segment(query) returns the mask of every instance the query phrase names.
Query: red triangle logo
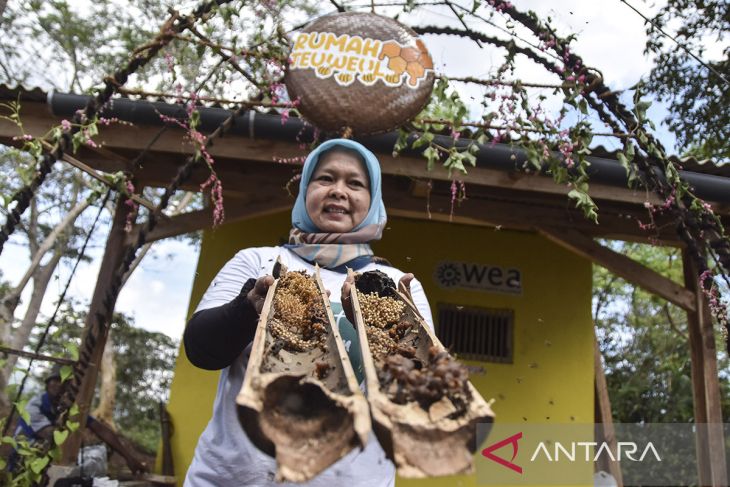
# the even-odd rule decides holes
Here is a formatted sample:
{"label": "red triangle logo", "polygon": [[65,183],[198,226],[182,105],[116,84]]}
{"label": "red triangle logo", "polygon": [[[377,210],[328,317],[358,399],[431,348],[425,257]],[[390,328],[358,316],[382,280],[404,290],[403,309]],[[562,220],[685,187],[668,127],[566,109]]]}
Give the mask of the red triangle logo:
{"label": "red triangle logo", "polygon": [[[520,432],[491,445],[484,449],[481,453],[484,457],[510,469],[520,474],[523,474],[523,469],[519,466],[513,463],[514,460],[518,452],[518,440],[523,437],[523,433]],[[493,452],[509,444],[512,444],[512,458],[508,461],[501,457],[494,455]]]}

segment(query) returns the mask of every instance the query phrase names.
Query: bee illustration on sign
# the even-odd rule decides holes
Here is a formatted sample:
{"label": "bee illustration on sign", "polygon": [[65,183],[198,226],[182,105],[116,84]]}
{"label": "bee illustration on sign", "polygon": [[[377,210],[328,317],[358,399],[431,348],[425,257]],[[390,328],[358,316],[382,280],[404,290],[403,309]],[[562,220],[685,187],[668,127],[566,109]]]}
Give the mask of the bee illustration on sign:
{"label": "bee illustration on sign", "polygon": [[341,86],[349,86],[357,80],[364,85],[371,86],[380,81],[387,86],[394,87],[403,85],[415,90],[433,69],[433,62],[423,42],[419,38],[411,45],[401,44],[394,40],[385,41],[354,35],[343,34],[339,35],[331,32],[302,32],[296,38],[290,57],[289,70],[313,69],[318,79],[325,79],[331,77]]}

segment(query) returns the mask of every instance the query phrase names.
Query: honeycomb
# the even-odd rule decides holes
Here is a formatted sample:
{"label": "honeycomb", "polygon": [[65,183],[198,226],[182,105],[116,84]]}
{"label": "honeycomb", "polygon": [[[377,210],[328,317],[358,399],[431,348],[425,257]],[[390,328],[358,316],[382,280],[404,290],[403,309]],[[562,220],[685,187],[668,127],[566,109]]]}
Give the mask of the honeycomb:
{"label": "honeycomb", "polygon": [[287,272],[279,281],[273,301],[274,314],[268,325],[271,334],[279,343],[277,348],[282,348],[291,352],[299,352],[308,351],[318,347],[323,348],[327,337],[327,331],[325,324],[327,319],[323,301],[315,281],[304,272]]}

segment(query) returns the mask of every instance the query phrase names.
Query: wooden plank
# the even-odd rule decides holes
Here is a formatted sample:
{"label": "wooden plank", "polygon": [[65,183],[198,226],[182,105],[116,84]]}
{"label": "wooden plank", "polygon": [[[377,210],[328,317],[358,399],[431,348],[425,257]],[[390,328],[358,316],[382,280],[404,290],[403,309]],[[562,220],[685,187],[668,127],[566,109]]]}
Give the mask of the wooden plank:
{"label": "wooden plank", "polygon": [[648,291],[661,297],[685,310],[692,311],[696,310],[695,294],[647,267],[596,242],[591,238],[573,230],[567,229],[562,229],[558,231],[554,229],[538,228],[539,233],[555,243],[581,256],[590,260],[632,283],[637,285]]}
{"label": "wooden plank", "polygon": [[708,428],[698,438],[698,466],[700,477],[700,485],[727,486],[728,482],[724,440],[720,390],[717,365],[717,351],[711,313],[707,299],[698,282],[699,271],[689,253],[686,250],[683,254],[683,261],[686,285],[692,291],[697,303],[696,311],[688,313],[689,336],[692,353],[693,396],[696,402],[704,403],[704,418]]}
{"label": "wooden plank", "polygon": [[160,425],[162,468],[162,474],[166,476],[174,476],[174,465],[171,442],[171,438],[174,427],[173,428],[171,417],[166,407],[165,403],[161,402],[159,404]]}
{"label": "wooden plank", "polygon": [[607,467],[609,472],[615,479],[618,487],[623,487],[623,482],[622,473],[619,460],[618,462],[613,458],[618,458],[617,451],[617,443],[616,439],[609,394],[602,359],[602,355],[597,340],[594,334],[594,359],[595,381],[596,407],[599,413],[599,417],[602,429],[603,433],[603,441],[606,441],[615,456],[607,458]]}
{"label": "wooden plank", "polygon": [[175,476],[167,475],[163,475],[150,473],[146,473],[139,476],[140,479],[149,482],[156,484],[171,485],[177,485],[177,480]]}
{"label": "wooden plank", "polygon": [[[91,327],[100,315],[109,324],[115,303],[111,303],[110,310],[105,314],[101,314],[105,307],[104,299],[111,283],[113,274],[121,263],[125,247],[124,243],[126,235],[125,228],[129,207],[120,200],[117,204],[95,287],[85,323],[84,336],[80,350],[83,358],[84,346],[87,342]],[[80,428],[70,435],[62,447],[61,465],[71,465],[76,461],[92,400],[100,364],[108,333],[109,327],[106,327],[106,333],[97,335],[89,360],[90,363],[87,368],[76,397],[79,412],[77,420],[80,424]]]}

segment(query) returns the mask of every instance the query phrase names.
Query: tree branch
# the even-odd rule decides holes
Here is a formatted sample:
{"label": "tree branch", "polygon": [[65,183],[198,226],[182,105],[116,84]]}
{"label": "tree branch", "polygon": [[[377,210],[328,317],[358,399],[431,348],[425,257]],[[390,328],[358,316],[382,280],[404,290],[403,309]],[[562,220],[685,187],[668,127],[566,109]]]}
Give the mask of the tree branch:
{"label": "tree branch", "polygon": [[92,200],[87,198],[74,206],[53,229],[40,245],[37,245],[31,261],[25,273],[16,286],[7,295],[4,299],[9,299],[15,296],[20,296],[25,287],[32,277],[46,253],[52,248],[61,234],[68,226],[73,224],[80,214],[91,204]]}
{"label": "tree branch", "polygon": [[666,316],[668,322],[673,331],[674,331],[680,336],[687,341],[689,341],[688,333],[681,331],[677,325],[671,315],[668,303],[664,303],[663,310]]}

